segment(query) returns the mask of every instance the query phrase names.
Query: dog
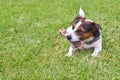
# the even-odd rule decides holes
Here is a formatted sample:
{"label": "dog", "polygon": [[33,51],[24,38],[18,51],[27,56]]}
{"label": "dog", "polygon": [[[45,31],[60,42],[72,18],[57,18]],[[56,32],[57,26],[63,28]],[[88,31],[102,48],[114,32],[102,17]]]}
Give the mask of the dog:
{"label": "dog", "polygon": [[[79,15],[73,20],[72,25],[68,28],[67,28],[66,32],[67,30],[66,36],[67,40],[69,40],[71,42],[75,42],[80,41],[81,43],[81,44],[84,48],[85,49],[93,48],[94,50],[91,56],[95,57],[99,55],[98,54],[102,49],[102,32],[101,27],[100,25],[96,23],[91,20],[85,18],[85,15],[83,10],[81,9],[83,8],[80,8],[79,13]],[[69,57],[73,55],[72,54],[79,48],[75,47],[72,47],[74,46],[70,45],[68,53],[65,55]]]}

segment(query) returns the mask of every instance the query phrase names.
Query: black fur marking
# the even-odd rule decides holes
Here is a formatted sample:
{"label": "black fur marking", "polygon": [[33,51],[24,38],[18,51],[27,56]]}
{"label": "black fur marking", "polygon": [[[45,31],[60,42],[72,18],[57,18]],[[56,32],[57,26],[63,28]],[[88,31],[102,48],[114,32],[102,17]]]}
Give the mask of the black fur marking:
{"label": "black fur marking", "polygon": [[100,36],[100,33],[98,29],[96,29],[93,33],[93,35],[95,38]]}
{"label": "black fur marking", "polygon": [[94,29],[93,34],[94,37],[96,38],[100,36],[100,30],[99,32],[100,26],[99,25],[93,22],[94,23],[91,23]]}
{"label": "black fur marking", "polygon": [[83,23],[83,24],[80,25],[85,29],[86,33],[87,32],[91,31],[93,28],[94,27],[90,24]]}

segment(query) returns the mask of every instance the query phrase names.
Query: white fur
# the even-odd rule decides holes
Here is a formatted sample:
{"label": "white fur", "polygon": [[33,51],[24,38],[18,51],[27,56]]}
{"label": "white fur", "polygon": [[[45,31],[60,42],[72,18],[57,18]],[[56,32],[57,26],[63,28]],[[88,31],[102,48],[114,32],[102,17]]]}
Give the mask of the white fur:
{"label": "white fur", "polygon": [[78,49],[76,48],[72,48],[74,47],[70,46],[69,51],[66,55],[66,56],[71,57],[73,52],[74,52]]}
{"label": "white fur", "polygon": [[84,18],[85,17],[84,10],[83,12],[82,8],[80,8],[79,13],[80,16]]}
{"label": "white fur", "polygon": [[73,30],[76,31],[81,24],[81,21],[79,21],[76,25],[75,29]]}
{"label": "white fur", "polygon": [[92,20],[86,19],[85,21],[94,22]]}

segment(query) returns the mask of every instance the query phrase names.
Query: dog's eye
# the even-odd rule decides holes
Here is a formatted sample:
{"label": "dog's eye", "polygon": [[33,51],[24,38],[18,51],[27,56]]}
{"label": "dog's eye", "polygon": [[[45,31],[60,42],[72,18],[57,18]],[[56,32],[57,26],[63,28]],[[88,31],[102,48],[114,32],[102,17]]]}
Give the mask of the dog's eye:
{"label": "dog's eye", "polygon": [[79,34],[81,34],[85,33],[85,31],[79,30],[75,31]]}

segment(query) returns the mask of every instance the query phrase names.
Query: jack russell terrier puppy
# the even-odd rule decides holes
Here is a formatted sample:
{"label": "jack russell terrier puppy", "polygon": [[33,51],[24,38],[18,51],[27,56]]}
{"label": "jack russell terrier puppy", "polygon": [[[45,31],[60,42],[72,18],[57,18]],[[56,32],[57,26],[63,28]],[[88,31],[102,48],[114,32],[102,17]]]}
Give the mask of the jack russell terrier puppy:
{"label": "jack russell terrier puppy", "polygon": [[102,49],[102,38],[101,27],[100,25],[96,23],[91,20],[85,18],[85,16],[84,12],[80,7],[79,14],[75,19],[74,19],[72,24],[66,31],[65,38],[67,38],[67,40],[71,42],[73,45],[70,45],[69,51],[66,56],[70,57],[71,55],[72,57],[73,52],[75,52],[78,48],[79,50],[79,47],[75,47],[76,43],[78,43],[79,41],[80,44],[84,49],[93,48],[94,50],[91,56],[95,56],[94,57],[98,55],[98,54]]}

